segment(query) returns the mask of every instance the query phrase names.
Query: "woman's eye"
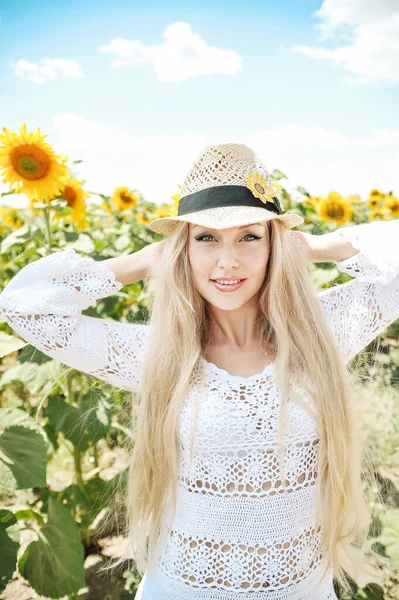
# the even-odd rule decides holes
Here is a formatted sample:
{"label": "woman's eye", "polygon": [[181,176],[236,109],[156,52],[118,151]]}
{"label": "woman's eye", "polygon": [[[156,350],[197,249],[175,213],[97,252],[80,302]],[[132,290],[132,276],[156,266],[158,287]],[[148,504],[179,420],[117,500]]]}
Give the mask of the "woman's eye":
{"label": "woman's eye", "polygon": [[[214,239],[212,235],[208,234],[205,234],[200,236],[195,238],[195,239],[199,241],[203,241],[206,238],[212,238]],[[243,239],[250,237],[254,239],[252,240],[248,240],[250,241],[262,239],[257,236],[250,234],[246,234]]]}
{"label": "woman's eye", "polygon": [[199,236],[199,237],[195,239],[199,241],[204,241],[205,238],[212,238],[214,237],[209,234],[207,234],[205,235]]}

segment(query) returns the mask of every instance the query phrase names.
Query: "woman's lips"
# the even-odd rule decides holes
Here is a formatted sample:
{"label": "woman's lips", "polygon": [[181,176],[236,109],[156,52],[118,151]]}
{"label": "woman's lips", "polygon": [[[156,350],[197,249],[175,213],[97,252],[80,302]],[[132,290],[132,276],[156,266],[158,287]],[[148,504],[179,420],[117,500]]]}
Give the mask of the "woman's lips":
{"label": "woman's lips", "polygon": [[244,279],[233,285],[229,285],[221,284],[217,283],[215,280],[211,280],[211,281],[218,290],[225,292],[231,292],[236,290],[240,288],[246,280],[247,279]]}

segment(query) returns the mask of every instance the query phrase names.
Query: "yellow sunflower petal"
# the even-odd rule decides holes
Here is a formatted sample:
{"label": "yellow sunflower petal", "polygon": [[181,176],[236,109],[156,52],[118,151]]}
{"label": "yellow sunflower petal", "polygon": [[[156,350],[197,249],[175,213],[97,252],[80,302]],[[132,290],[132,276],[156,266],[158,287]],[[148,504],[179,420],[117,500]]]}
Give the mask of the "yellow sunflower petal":
{"label": "yellow sunflower petal", "polygon": [[100,206],[101,209],[109,213],[110,214],[112,214],[112,210],[110,206],[104,201],[103,201]]}
{"label": "yellow sunflower petal", "polygon": [[399,216],[399,200],[396,196],[392,195],[388,195],[390,196],[387,196],[383,205],[383,208],[390,210],[395,217]]}
{"label": "yellow sunflower petal", "polygon": [[140,213],[138,213],[135,215],[136,221],[144,225],[148,224],[150,221],[151,220],[145,217]]}
{"label": "yellow sunflower petal", "polygon": [[90,193],[82,189],[82,182],[75,179],[71,179],[66,182],[61,194],[57,198],[63,197],[67,200],[67,206],[72,209],[72,213],[65,217],[67,221],[71,221],[77,225],[84,223],[86,215],[86,199],[90,197]]}
{"label": "yellow sunflower petal", "polygon": [[302,200],[302,204],[310,205],[311,206],[315,208],[320,204],[320,202],[324,200],[324,197],[314,196],[312,197],[306,197],[306,198]]}
{"label": "yellow sunflower petal", "polygon": [[370,211],[369,215],[371,221],[376,220],[388,220],[392,219],[392,217],[389,210],[380,207]]}
{"label": "yellow sunflower petal", "polygon": [[157,218],[162,218],[170,216],[170,211],[166,205],[162,205],[154,211],[154,217]]}
{"label": "yellow sunflower petal", "polygon": [[175,203],[178,203],[180,200],[181,195],[179,192],[178,194],[172,195],[171,198]]}
{"label": "yellow sunflower petal", "polygon": [[372,189],[370,192],[370,197],[374,196],[379,197],[383,197],[385,194],[381,192],[377,189]]}
{"label": "yellow sunflower petal", "polygon": [[81,218],[76,222],[75,227],[77,231],[81,231],[87,228],[90,224],[86,217],[86,215],[83,215],[82,218]]}

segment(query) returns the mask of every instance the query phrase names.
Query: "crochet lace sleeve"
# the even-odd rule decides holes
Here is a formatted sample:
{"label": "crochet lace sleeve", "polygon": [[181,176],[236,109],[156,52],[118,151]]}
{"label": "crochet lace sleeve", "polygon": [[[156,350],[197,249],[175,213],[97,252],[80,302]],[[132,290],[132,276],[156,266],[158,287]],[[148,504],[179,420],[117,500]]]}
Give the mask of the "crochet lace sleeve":
{"label": "crochet lace sleeve", "polygon": [[98,299],[108,296],[120,290],[123,284],[115,280],[113,272],[100,262],[79,255],[71,249],[51,254],[23,267],[8,284],[0,295],[0,310],[5,320],[22,338],[53,359],[122,388],[139,391],[140,385],[140,372],[149,326],[137,324],[121,323],[114,320],[90,317],[80,314]]}
{"label": "crochet lace sleeve", "polygon": [[321,291],[318,295],[322,303],[325,315],[335,335],[338,345],[346,364],[399,317],[399,220],[380,221],[340,228],[337,233],[352,244],[360,252],[347,259],[335,263],[340,271],[348,274],[354,278],[349,282]]}

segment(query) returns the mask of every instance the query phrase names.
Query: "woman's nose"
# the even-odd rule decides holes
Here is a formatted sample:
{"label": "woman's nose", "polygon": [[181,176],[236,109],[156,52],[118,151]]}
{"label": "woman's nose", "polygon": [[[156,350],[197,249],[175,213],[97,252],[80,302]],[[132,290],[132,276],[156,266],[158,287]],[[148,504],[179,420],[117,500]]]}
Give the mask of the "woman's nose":
{"label": "woman's nose", "polygon": [[239,264],[237,259],[232,255],[234,254],[224,253],[222,257],[221,255],[218,260],[218,266],[228,268],[238,268]]}

